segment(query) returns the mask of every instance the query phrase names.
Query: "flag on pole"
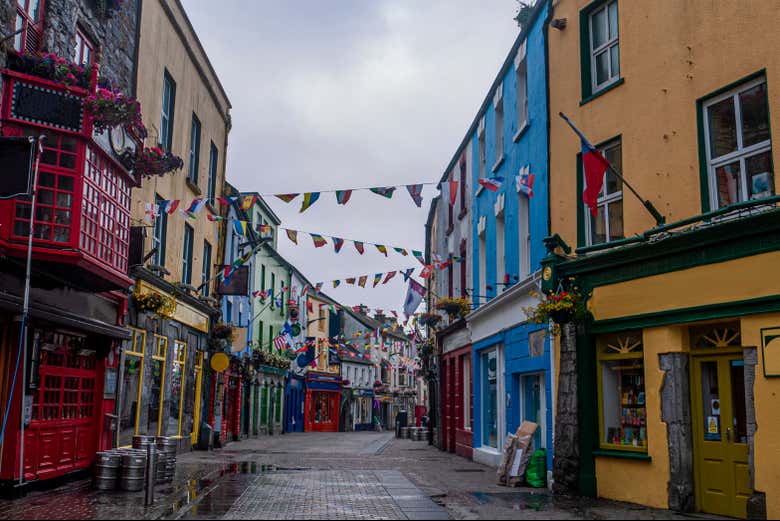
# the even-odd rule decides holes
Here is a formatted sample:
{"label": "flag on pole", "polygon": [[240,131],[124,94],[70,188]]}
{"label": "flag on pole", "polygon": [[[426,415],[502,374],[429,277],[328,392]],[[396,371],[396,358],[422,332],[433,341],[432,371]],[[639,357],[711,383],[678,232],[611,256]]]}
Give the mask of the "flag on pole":
{"label": "flag on pole", "polygon": [[584,170],[585,184],[583,195],[583,201],[589,208],[593,216],[597,218],[598,212],[598,197],[602,190],[605,174],[610,165],[609,163],[598,150],[570,120],[562,113],[558,113],[569,125],[579,137],[581,141],[583,170]]}
{"label": "flag on pole", "polygon": [[274,196],[278,198],[281,200],[286,203],[289,203],[296,198],[299,194],[297,193],[292,193],[288,194],[278,194]]}
{"label": "flag on pole", "polygon": [[412,253],[414,257],[424,265],[425,265],[425,261],[424,256],[422,252],[413,250]]}
{"label": "flag on pole", "polygon": [[413,279],[410,279],[408,290],[404,306],[404,312],[407,317],[413,315],[421,303],[426,293],[426,288]]}
{"label": "flag on pole", "polygon": [[344,239],[342,238],[332,237],[333,241],[334,247],[336,253],[339,253],[344,244]]}
{"label": "flag on pole", "polygon": [[292,242],[297,245],[297,236],[298,232],[296,230],[286,229],[286,233],[289,240]]}
{"label": "flag on pole", "polygon": [[382,273],[377,273],[379,274],[375,274],[374,279],[373,287],[376,287],[382,279]]}
{"label": "flag on pole", "polygon": [[411,185],[405,185],[408,191],[415,204],[418,208],[421,207],[423,199],[422,194],[423,184],[413,184]]}
{"label": "flag on pole", "polygon": [[379,252],[384,254],[386,257],[388,254],[386,246],[378,244],[375,245]]}
{"label": "flag on pole", "polygon": [[366,275],[359,277],[358,285],[363,288],[365,287],[367,280],[368,276],[364,276]]}
{"label": "flag on pole", "polygon": [[327,242],[324,237],[318,234],[314,234],[310,233],[310,235],[312,238],[315,247],[318,248],[325,246]]}
{"label": "flag on pole", "polygon": [[459,182],[452,179],[449,183],[449,196],[450,206],[454,206],[456,202],[457,198],[458,188]]}
{"label": "flag on pole", "polygon": [[479,179],[478,183],[486,189],[493,192],[497,192],[501,187],[504,181],[504,178],[500,176],[496,176],[485,179]]}
{"label": "flag on pole", "polygon": [[235,220],[234,223],[234,228],[237,234],[243,237],[245,237],[247,232],[247,221]]}
{"label": "flag on pole", "polygon": [[164,200],[161,204],[161,210],[171,216],[176,210],[180,204],[180,200]]}
{"label": "flag on pole", "polygon": [[518,192],[525,194],[529,198],[533,197],[533,188],[535,177],[535,175],[531,173],[525,168],[521,170],[520,175],[516,178],[517,188]]}
{"label": "flag on pole", "polygon": [[286,334],[280,334],[276,338],[275,337],[273,342],[276,349],[280,351],[287,348],[288,343],[286,338]]}
{"label": "flag on pole", "polygon": [[304,194],[304,199],[299,213],[303,213],[309,208],[318,200],[320,196],[320,192],[310,192]]}
{"label": "flag on pole", "polygon": [[379,195],[385,197],[389,199],[392,198],[393,194],[397,187],[375,187],[370,189],[370,191]]}
{"label": "flag on pole", "polygon": [[342,205],[346,205],[350,198],[352,194],[352,190],[340,190],[336,192],[337,204]]}
{"label": "flag on pole", "polygon": [[397,271],[392,271],[387,273],[385,278],[383,282],[383,284],[385,284],[394,277],[397,273]]}
{"label": "flag on pole", "polygon": [[357,251],[362,255],[364,254],[364,243],[359,241],[353,241],[354,243],[354,245]]}
{"label": "flag on pole", "polygon": [[408,253],[404,248],[394,247],[394,250],[404,256],[408,256]]}

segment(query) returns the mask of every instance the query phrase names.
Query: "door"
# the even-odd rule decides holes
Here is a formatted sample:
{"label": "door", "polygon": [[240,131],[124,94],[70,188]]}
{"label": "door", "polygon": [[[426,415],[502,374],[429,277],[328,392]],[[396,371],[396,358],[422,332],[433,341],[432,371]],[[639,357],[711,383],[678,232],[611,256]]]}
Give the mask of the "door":
{"label": "door", "polygon": [[544,447],[543,439],[544,421],[544,374],[539,374],[523,375],[521,378],[521,395],[522,399],[521,408],[521,422],[528,421],[535,423],[538,425],[533,438],[535,450]]}
{"label": "door", "polygon": [[723,355],[694,358],[692,388],[694,435],[694,460],[696,472],[697,503],[699,510],[709,513],[742,518],[746,518],[746,502],[752,493],[749,474],[743,362],[740,355]]}

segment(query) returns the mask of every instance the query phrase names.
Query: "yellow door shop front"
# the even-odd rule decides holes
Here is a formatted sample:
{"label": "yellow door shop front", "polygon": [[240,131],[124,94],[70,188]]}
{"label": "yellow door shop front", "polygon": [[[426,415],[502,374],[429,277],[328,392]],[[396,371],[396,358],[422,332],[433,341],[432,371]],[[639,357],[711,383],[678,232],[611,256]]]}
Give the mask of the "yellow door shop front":
{"label": "yellow door shop front", "polygon": [[750,486],[748,455],[744,368],[741,352],[714,356],[694,356],[692,364],[692,392],[697,503],[700,510],[709,513],[742,518],[746,517],[746,502],[753,492]]}

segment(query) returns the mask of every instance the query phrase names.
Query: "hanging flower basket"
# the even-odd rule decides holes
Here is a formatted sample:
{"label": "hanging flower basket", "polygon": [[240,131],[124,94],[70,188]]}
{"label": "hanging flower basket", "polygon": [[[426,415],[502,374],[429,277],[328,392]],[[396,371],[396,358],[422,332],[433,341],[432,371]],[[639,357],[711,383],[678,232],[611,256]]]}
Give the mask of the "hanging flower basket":
{"label": "hanging flower basket", "polygon": [[147,293],[145,294],[135,293],[134,298],[136,309],[140,312],[147,312],[156,314],[162,316],[169,316],[175,308],[175,301],[174,301],[168,297],[155,293]]}
{"label": "hanging flower basket", "polygon": [[580,322],[586,318],[588,312],[586,303],[588,295],[580,292],[578,287],[574,283],[574,279],[569,279],[568,282],[571,287],[568,291],[561,287],[557,292],[551,292],[545,295],[536,307],[523,308],[529,320],[534,323],[543,324],[551,320],[558,325],[573,322]]}
{"label": "hanging flower basket", "polygon": [[426,326],[435,327],[442,318],[441,316],[435,313],[423,313],[418,317],[418,321],[421,325]]}
{"label": "hanging flower basket", "polygon": [[212,330],[212,334],[214,338],[226,340],[232,343],[235,339],[235,329],[232,325],[221,323],[217,323]]}
{"label": "hanging flower basket", "polygon": [[184,165],[183,160],[179,157],[164,151],[157,147],[145,148],[139,152],[135,159],[135,164],[134,169],[135,173],[143,177],[161,176],[176,170],[181,170]]}
{"label": "hanging flower basket", "polygon": [[441,298],[436,307],[446,312],[450,318],[460,318],[465,316],[471,311],[471,301],[465,298]]}
{"label": "hanging flower basket", "polygon": [[68,86],[78,87],[84,89],[89,89],[92,73],[92,65],[80,65],[60,57],[53,53],[25,53],[21,54],[11,50],[8,54],[7,67],[11,70],[52,81]]}
{"label": "hanging flower basket", "polygon": [[98,88],[96,92],[85,100],[85,108],[92,118],[96,132],[102,132],[118,126],[124,126],[134,135],[141,140],[146,137],[147,132],[142,120],[140,103],[134,98],[126,96],[119,91],[102,88]]}

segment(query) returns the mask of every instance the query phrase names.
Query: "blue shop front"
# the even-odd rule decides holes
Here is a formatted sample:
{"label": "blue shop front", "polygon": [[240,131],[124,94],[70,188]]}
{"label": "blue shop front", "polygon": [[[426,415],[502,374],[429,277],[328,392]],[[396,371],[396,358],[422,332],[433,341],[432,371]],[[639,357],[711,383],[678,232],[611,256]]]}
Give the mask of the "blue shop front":
{"label": "blue shop front", "polygon": [[284,414],[284,432],[304,432],[305,385],[305,376],[295,374],[288,372],[285,389]]}

